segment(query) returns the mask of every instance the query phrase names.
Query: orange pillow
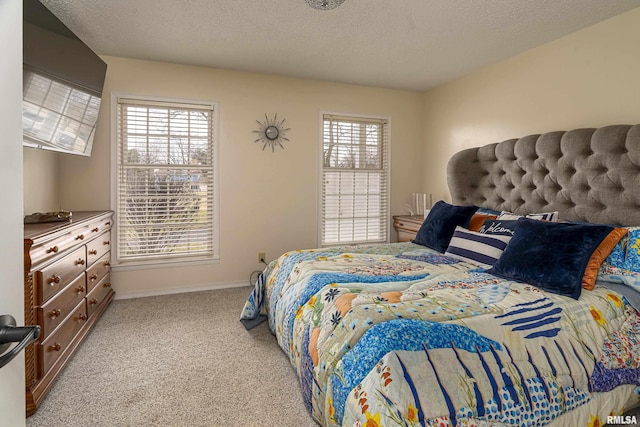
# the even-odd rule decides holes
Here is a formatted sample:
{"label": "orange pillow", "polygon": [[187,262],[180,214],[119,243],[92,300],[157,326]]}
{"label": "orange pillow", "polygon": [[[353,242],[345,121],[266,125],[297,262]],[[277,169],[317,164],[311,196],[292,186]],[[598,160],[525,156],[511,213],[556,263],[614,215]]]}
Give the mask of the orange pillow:
{"label": "orange pillow", "polygon": [[485,220],[489,219],[492,220],[498,219],[496,215],[484,214],[480,214],[476,213],[471,217],[467,226],[467,230],[478,232],[482,226]]}
{"label": "orange pillow", "polygon": [[588,290],[592,290],[595,288],[595,284],[600,267],[603,262],[608,256],[620,240],[627,234],[628,230],[623,228],[614,228],[603,240],[593,253],[590,258],[585,271],[582,281],[582,288]]}

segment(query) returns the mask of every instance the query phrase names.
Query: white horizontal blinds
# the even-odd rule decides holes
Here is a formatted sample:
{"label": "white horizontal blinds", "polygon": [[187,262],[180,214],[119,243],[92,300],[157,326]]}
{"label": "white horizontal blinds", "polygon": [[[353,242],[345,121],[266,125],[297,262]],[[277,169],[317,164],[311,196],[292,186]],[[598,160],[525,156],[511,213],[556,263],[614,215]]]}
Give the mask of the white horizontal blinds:
{"label": "white horizontal blinds", "polygon": [[349,117],[330,115],[323,115],[323,148],[321,234],[322,245],[383,242],[387,242],[388,160],[388,126],[386,120],[373,118]]}
{"label": "white horizontal blinds", "polygon": [[213,220],[213,171],[213,106],[141,101],[120,98],[118,102],[118,188],[117,209],[118,257],[120,261],[184,257],[212,257],[214,251]]}
{"label": "white horizontal blinds", "polygon": [[29,71],[25,76],[23,110],[23,128],[25,139],[37,144],[52,145],[66,150],[84,153],[90,147],[100,106],[100,98],[79,89]]}

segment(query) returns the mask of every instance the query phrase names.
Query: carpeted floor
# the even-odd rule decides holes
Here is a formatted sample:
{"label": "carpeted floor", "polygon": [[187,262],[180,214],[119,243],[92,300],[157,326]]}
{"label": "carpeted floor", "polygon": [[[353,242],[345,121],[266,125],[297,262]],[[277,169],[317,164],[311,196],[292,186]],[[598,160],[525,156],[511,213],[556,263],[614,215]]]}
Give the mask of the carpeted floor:
{"label": "carpeted floor", "polygon": [[55,383],[35,415],[27,419],[27,427],[44,426],[256,426],[315,426],[305,408],[295,373],[265,323],[248,332],[238,320],[241,309],[251,289],[247,287],[212,291],[114,301]]}

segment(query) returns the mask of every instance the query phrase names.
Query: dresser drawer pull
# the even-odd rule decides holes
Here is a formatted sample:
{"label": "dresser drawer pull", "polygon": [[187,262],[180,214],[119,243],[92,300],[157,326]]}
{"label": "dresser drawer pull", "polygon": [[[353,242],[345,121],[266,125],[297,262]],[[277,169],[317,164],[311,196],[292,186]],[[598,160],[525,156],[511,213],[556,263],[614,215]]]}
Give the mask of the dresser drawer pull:
{"label": "dresser drawer pull", "polygon": [[105,261],[104,264],[105,267],[109,267],[110,265],[110,261]]}
{"label": "dresser drawer pull", "polygon": [[89,304],[92,305],[94,305],[98,303],[98,300],[95,298],[91,298],[93,299],[89,300]]}
{"label": "dresser drawer pull", "polygon": [[48,279],[48,283],[52,286],[53,286],[56,284],[60,283],[61,278],[60,277],[60,276],[55,275]]}
{"label": "dresser drawer pull", "polygon": [[52,253],[50,252],[57,253],[59,249],[58,246],[54,246],[46,250],[46,253]]}
{"label": "dresser drawer pull", "polygon": [[83,259],[79,259],[75,261],[75,265],[83,265],[85,264],[85,260]]}
{"label": "dresser drawer pull", "polygon": [[111,223],[112,222],[108,221],[104,224],[107,226],[111,225]]}
{"label": "dresser drawer pull", "polygon": [[84,235],[82,234],[78,234],[80,235],[76,236],[75,240],[82,240],[84,239]]}
{"label": "dresser drawer pull", "polygon": [[87,253],[89,253],[89,255],[97,255],[97,250],[91,250]]}
{"label": "dresser drawer pull", "polygon": [[87,320],[87,316],[84,314],[80,314],[78,317],[78,319],[82,321],[86,321]]}
{"label": "dresser drawer pull", "polygon": [[77,287],[76,290],[77,293],[84,293],[86,289],[85,286],[81,285]]}
{"label": "dresser drawer pull", "polygon": [[108,281],[106,284],[105,282],[103,286],[106,288],[110,288],[112,286],[110,282],[109,284]]}
{"label": "dresser drawer pull", "polygon": [[94,228],[90,231],[94,232],[98,232],[99,230],[99,228],[97,227]]}
{"label": "dresser drawer pull", "polygon": [[103,241],[103,245],[110,245],[110,241]]}
{"label": "dresser drawer pull", "polygon": [[55,351],[57,352],[61,350],[61,345],[58,343],[54,343],[54,344],[48,347],[48,351]]}
{"label": "dresser drawer pull", "polygon": [[49,318],[50,316],[53,320],[61,315],[61,310],[59,309],[53,309],[49,314]]}
{"label": "dresser drawer pull", "polygon": [[93,281],[97,279],[98,277],[98,275],[97,274],[93,274],[89,277],[90,281]]}

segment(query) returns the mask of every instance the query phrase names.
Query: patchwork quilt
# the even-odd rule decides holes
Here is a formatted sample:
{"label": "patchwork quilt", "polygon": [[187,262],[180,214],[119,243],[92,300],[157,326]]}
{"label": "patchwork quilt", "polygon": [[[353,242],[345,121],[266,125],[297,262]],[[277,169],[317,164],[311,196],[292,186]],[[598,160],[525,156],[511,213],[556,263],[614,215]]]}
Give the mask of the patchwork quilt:
{"label": "patchwork quilt", "polygon": [[266,315],[270,327],[297,372],[306,407],[320,424],[330,426],[532,426],[555,425],[592,426],[605,424],[608,416],[619,416],[628,407],[640,404],[640,316],[621,295],[602,287],[583,292],[579,300],[548,293],[530,285],[501,279],[478,267],[412,243],[398,243],[287,252],[268,266],[258,281],[240,316],[247,326]]}

